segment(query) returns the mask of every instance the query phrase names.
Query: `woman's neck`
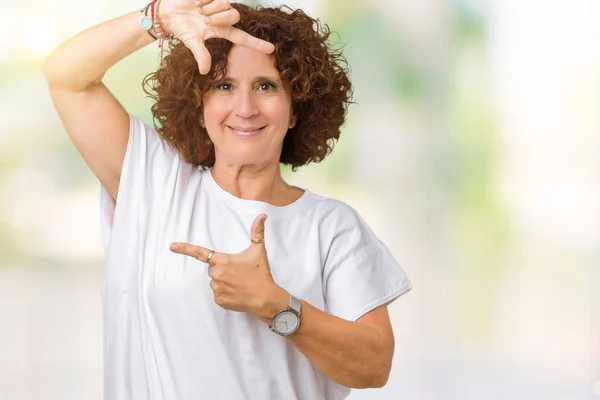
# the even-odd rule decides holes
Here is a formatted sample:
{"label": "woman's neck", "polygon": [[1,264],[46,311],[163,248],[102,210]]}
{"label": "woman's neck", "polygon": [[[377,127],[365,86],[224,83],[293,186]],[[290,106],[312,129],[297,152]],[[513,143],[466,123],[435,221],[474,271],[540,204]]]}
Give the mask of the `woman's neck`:
{"label": "woman's neck", "polygon": [[279,164],[251,165],[228,165],[216,162],[211,171],[212,175],[217,184],[231,194],[241,199],[261,201],[277,206],[284,206],[293,203],[302,195],[303,191],[287,184],[281,175],[280,171]]}

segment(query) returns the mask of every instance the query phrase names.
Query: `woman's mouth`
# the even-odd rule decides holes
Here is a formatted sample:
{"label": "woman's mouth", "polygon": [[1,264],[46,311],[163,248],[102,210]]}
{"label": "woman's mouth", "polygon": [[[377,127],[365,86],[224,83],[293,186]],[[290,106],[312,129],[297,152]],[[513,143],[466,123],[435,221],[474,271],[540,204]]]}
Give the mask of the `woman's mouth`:
{"label": "woman's mouth", "polygon": [[228,128],[237,136],[243,138],[248,138],[256,135],[262,131],[265,127],[266,126],[258,127],[251,127],[231,126],[227,125]]}

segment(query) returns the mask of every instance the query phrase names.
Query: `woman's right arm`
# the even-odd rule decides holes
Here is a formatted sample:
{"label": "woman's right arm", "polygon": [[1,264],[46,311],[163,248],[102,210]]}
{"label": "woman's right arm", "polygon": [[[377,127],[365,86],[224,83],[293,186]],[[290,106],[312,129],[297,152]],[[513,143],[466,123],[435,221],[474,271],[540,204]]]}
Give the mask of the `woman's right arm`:
{"label": "woman's right arm", "polygon": [[128,141],[129,121],[128,113],[102,82],[102,78],[108,69],[122,59],[155,40],[141,27],[142,14],[139,10],[105,22],[83,31],[60,46],[46,59],[43,68],[48,84],[51,97],[61,120],[69,136],[86,163],[115,200]]}
{"label": "woman's right arm", "polygon": [[[141,26],[142,15],[141,11],[135,11],[85,30],[60,46],[46,59],[43,68],[48,84],[51,96],[60,118],[76,148],[92,171],[116,201],[117,195],[129,134],[129,114],[101,81],[108,69],[122,59],[155,40]],[[230,0],[160,0],[157,10],[165,32],[171,32],[190,49],[197,61],[201,73],[208,73],[210,68],[210,55],[204,44],[205,39],[220,37],[268,54],[275,50],[273,45],[232,27],[240,18],[238,11],[230,7]]]}

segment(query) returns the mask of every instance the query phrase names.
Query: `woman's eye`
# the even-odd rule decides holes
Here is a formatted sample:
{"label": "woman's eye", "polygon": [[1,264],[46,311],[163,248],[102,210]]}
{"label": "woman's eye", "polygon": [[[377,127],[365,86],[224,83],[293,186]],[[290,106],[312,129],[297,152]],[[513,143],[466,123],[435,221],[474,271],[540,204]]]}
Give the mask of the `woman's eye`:
{"label": "woman's eye", "polygon": [[270,82],[264,82],[266,83],[261,83],[259,86],[259,90],[270,90],[276,88],[275,84],[274,84]]}
{"label": "woman's eye", "polygon": [[227,83],[224,83],[216,85],[216,88],[220,90],[226,91],[231,90],[231,85]]}

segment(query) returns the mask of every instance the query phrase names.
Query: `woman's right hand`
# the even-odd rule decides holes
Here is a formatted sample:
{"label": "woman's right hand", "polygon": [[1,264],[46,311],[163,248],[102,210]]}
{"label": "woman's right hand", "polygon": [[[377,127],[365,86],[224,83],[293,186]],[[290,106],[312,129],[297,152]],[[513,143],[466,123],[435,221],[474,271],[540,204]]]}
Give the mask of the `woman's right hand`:
{"label": "woman's right hand", "polygon": [[240,20],[240,13],[230,6],[230,0],[160,0],[158,7],[158,16],[162,24],[165,35],[172,34],[192,51],[198,64],[200,73],[205,74],[209,72],[211,65],[211,56],[204,44],[205,40],[216,37],[227,39],[236,44],[245,46],[267,54],[274,52],[274,46],[269,42],[254,37],[243,31],[232,26]]}

